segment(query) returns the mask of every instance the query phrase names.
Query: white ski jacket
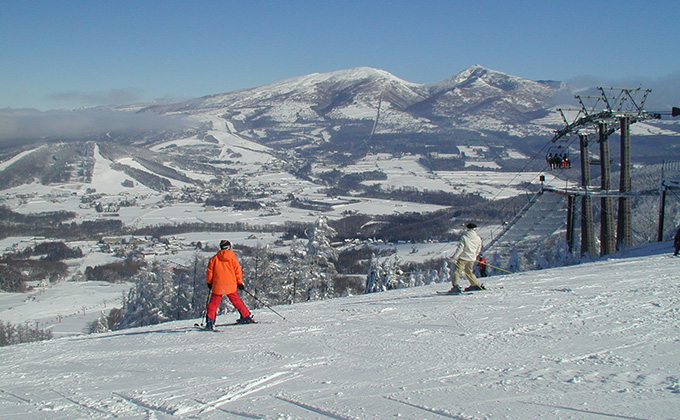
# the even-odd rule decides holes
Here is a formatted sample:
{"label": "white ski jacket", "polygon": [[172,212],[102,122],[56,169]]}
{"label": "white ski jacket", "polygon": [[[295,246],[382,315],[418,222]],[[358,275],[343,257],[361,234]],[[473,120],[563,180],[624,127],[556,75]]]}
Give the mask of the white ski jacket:
{"label": "white ski jacket", "polygon": [[452,257],[453,261],[459,260],[468,261],[476,261],[479,254],[482,248],[482,241],[476,232],[476,228],[473,228],[466,231],[461,238],[456,248]]}

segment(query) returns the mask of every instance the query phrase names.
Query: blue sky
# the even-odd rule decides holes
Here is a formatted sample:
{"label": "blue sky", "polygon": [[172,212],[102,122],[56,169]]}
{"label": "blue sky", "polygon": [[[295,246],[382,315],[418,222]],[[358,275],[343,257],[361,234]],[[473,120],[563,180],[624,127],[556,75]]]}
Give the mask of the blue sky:
{"label": "blue sky", "polygon": [[419,84],[443,80],[475,64],[530,79],[579,80],[643,84],[680,78],[680,1],[488,1],[353,1],[257,1],[191,1],[7,0],[0,2],[0,108],[67,109],[153,100],[157,98],[185,99],[262,85],[295,76],[366,66],[383,69],[403,79]]}

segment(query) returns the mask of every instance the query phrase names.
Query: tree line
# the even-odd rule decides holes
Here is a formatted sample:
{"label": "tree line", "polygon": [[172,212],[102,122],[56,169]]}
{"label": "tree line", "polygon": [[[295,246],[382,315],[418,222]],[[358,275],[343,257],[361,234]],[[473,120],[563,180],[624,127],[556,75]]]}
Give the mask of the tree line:
{"label": "tree line", "polygon": [[52,332],[48,330],[42,330],[38,328],[33,328],[26,324],[14,324],[7,322],[0,321],[0,346],[5,346],[29,342],[47,340],[52,338]]}

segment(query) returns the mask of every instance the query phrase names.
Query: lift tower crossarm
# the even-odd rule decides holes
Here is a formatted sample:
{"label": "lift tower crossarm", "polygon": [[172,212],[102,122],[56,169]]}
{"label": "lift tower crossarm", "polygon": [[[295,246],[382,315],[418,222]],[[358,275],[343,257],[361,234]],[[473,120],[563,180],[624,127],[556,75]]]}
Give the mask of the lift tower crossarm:
{"label": "lift tower crossarm", "polygon": [[[661,113],[651,113],[644,110],[644,105],[651,89],[633,88],[599,87],[600,96],[579,95],[575,96],[581,108],[579,112],[570,124],[561,109],[560,112],[565,123],[565,127],[556,131],[551,141],[555,142],[565,136],[576,132],[578,128],[582,128],[586,126],[595,126],[601,123],[618,124],[620,118],[630,118],[630,123],[651,119],[661,119]],[[595,100],[590,108],[585,104],[587,99]],[[610,127],[613,133],[617,128]],[[605,109],[598,109],[598,105],[602,106]],[[612,94],[613,91],[618,91],[618,94]]]}
{"label": "lift tower crossarm", "polygon": [[[662,118],[660,113],[650,113],[644,110],[644,104],[651,90],[620,88],[598,87],[600,96],[575,96],[581,107],[573,121],[569,123],[563,111],[559,110],[566,127],[556,130],[551,142],[556,143],[563,137],[574,134],[579,136],[581,151],[581,183],[584,193],[581,197],[582,205],[582,254],[591,254],[595,252],[592,227],[592,197],[598,196],[601,203],[600,239],[602,255],[610,254],[622,247],[632,246],[630,167],[630,125],[639,121]],[[594,129],[598,132],[600,154],[601,190],[595,195],[590,185],[587,132]],[[611,167],[608,137],[614,132],[621,129],[621,154],[619,191],[615,192],[610,189]],[[618,225],[615,233],[614,228],[613,200],[618,197]],[[569,192],[570,210],[575,196],[580,192]],[[570,250],[573,242],[573,231],[567,233]],[[569,231],[570,222],[566,223]],[[593,104],[591,108],[586,105]]]}

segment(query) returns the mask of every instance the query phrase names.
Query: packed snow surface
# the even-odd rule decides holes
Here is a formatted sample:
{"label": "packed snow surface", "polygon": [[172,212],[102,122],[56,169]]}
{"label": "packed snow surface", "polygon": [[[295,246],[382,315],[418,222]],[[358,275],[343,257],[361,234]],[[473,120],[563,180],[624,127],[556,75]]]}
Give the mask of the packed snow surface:
{"label": "packed snow surface", "polygon": [[[285,320],[265,308],[254,310],[260,324],[219,327],[219,332],[198,331],[191,320],[95,335],[84,335],[0,348],[0,417],[4,419],[78,419],[103,418],[152,419],[194,418],[199,419],[382,419],[393,418],[418,419],[673,419],[680,413],[680,257],[671,256],[670,242],[654,251],[574,266],[486,278],[488,290],[458,297],[436,294],[449,288],[446,283],[274,308]],[[234,314],[219,315],[218,325],[234,321]]]}

